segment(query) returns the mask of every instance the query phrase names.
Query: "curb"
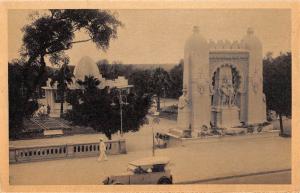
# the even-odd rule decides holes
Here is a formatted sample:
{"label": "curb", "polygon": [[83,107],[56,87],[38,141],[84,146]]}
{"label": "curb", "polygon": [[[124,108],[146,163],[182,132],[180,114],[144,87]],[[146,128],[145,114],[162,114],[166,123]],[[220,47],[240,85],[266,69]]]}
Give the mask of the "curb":
{"label": "curb", "polygon": [[202,183],[206,182],[222,180],[238,178],[245,177],[260,175],[270,174],[274,173],[287,172],[292,170],[290,168],[288,169],[275,170],[269,171],[257,172],[245,174],[235,175],[229,176],[219,177],[204,179],[188,181],[177,182],[173,184],[191,184]]}

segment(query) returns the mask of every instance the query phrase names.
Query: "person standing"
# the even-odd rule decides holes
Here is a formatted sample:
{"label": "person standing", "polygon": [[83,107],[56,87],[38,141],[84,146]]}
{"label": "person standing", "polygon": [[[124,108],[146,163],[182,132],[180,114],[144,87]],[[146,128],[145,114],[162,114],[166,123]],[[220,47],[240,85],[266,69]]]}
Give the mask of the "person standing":
{"label": "person standing", "polygon": [[106,146],[102,138],[100,138],[99,147],[99,154],[98,161],[102,161],[104,158],[104,162],[105,161],[109,160],[107,159],[106,150]]}

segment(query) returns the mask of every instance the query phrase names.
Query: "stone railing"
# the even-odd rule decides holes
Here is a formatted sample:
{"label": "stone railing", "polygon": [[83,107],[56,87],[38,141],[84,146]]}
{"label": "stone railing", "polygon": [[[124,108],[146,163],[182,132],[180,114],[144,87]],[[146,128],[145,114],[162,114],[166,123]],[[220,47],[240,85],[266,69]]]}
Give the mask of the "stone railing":
{"label": "stone railing", "polygon": [[[91,143],[71,144],[56,145],[42,146],[20,147],[9,147],[9,162],[12,163],[28,162],[33,161],[39,161],[57,159],[74,158],[78,157],[99,156],[99,142],[95,143]],[[106,146],[106,153],[109,155],[118,154],[122,154],[126,153],[126,144],[124,138],[119,140],[111,140],[105,142]]]}

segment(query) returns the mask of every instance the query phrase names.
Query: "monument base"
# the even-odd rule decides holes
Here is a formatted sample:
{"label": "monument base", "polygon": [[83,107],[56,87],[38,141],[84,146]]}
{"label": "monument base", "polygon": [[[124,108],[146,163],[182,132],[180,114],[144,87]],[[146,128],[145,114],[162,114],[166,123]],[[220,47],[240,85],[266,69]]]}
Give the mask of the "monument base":
{"label": "monument base", "polygon": [[235,107],[220,107],[218,108],[213,108],[212,113],[212,122],[214,126],[222,128],[227,128],[231,127],[238,126],[240,125],[239,114],[239,108]]}
{"label": "monument base", "polygon": [[170,129],[168,133],[172,135],[177,136],[179,138],[190,138],[191,136],[191,130],[189,129],[181,130],[183,129],[172,128],[174,129]]}

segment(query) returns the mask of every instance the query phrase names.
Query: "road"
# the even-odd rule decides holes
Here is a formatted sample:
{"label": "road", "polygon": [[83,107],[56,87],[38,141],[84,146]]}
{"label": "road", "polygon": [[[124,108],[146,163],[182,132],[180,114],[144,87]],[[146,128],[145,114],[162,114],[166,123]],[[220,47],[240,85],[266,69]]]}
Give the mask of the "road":
{"label": "road", "polygon": [[[235,137],[202,142],[197,141],[176,147],[164,149],[160,149],[156,151],[156,156],[168,156],[171,160],[170,168],[174,177],[174,182],[179,183],[223,177],[270,171],[291,169],[291,144],[290,138],[282,138],[277,136],[261,138],[252,138],[246,139],[239,137]],[[92,185],[99,184],[107,175],[119,174],[126,171],[127,163],[133,160],[145,157],[151,156],[151,150],[142,150],[138,151],[130,151],[126,154],[120,155],[109,156],[109,161],[105,162],[97,162],[95,157],[70,159],[26,163],[20,164],[11,164],[9,168],[10,170],[10,183],[21,185],[79,185]]]}
{"label": "road", "polygon": [[291,184],[291,171],[290,169],[286,169],[284,170],[280,170],[264,172],[254,173],[235,176],[229,176],[211,179],[207,179],[199,181],[200,180],[183,182],[180,184]]}

